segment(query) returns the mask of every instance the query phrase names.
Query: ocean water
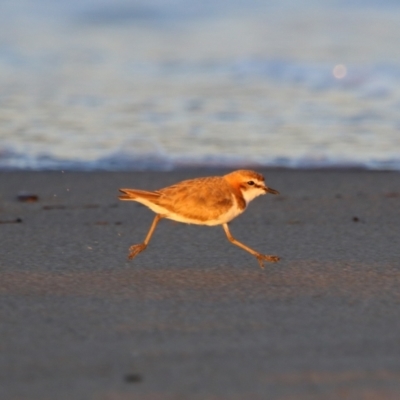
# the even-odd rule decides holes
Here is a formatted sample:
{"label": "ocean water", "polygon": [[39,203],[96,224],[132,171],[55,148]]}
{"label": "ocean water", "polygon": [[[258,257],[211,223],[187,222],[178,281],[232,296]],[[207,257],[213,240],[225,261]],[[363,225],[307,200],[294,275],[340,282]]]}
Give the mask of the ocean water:
{"label": "ocean water", "polygon": [[258,0],[126,0],[0,0],[0,169],[35,169],[114,170],[169,169],[192,166],[274,166],[300,168],[337,167],[400,170],[400,2],[385,0],[264,1]]}

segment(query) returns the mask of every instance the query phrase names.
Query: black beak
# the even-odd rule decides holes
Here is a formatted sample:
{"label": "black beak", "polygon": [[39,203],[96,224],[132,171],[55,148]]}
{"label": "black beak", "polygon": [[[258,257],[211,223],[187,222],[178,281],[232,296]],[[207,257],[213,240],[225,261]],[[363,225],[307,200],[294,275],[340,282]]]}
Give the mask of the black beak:
{"label": "black beak", "polygon": [[275,194],[273,195],[279,194],[279,191],[276,190],[268,187],[265,187],[264,190],[268,193]]}

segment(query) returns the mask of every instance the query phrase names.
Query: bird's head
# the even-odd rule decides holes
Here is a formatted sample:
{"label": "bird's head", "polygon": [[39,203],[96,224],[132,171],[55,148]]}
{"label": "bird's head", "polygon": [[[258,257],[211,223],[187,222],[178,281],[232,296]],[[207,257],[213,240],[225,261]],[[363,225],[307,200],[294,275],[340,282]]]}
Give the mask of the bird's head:
{"label": "bird's head", "polygon": [[268,193],[275,194],[280,194],[277,190],[271,188],[265,185],[265,181],[264,176],[256,172],[249,170],[238,170],[224,176],[232,186],[240,190],[247,204],[255,198],[261,195]]}

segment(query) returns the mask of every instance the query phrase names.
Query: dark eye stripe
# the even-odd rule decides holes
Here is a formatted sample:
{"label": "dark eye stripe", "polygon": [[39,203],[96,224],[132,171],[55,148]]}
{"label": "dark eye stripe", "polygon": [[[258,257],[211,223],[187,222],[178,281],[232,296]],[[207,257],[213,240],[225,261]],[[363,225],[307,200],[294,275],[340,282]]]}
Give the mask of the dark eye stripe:
{"label": "dark eye stripe", "polygon": [[254,185],[255,184],[254,181],[248,181],[247,184],[250,185]]}

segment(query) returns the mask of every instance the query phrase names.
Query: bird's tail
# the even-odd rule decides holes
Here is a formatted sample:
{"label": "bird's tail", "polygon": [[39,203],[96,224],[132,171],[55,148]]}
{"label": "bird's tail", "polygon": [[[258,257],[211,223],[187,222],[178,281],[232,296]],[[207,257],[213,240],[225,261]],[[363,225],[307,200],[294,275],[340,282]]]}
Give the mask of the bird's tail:
{"label": "bird's tail", "polygon": [[119,191],[124,194],[117,197],[121,200],[132,201],[134,201],[140,198],[145,199],[151,200],[155,200],[160,197],[160,193],[141,190],[135,189],[119,189]]}

